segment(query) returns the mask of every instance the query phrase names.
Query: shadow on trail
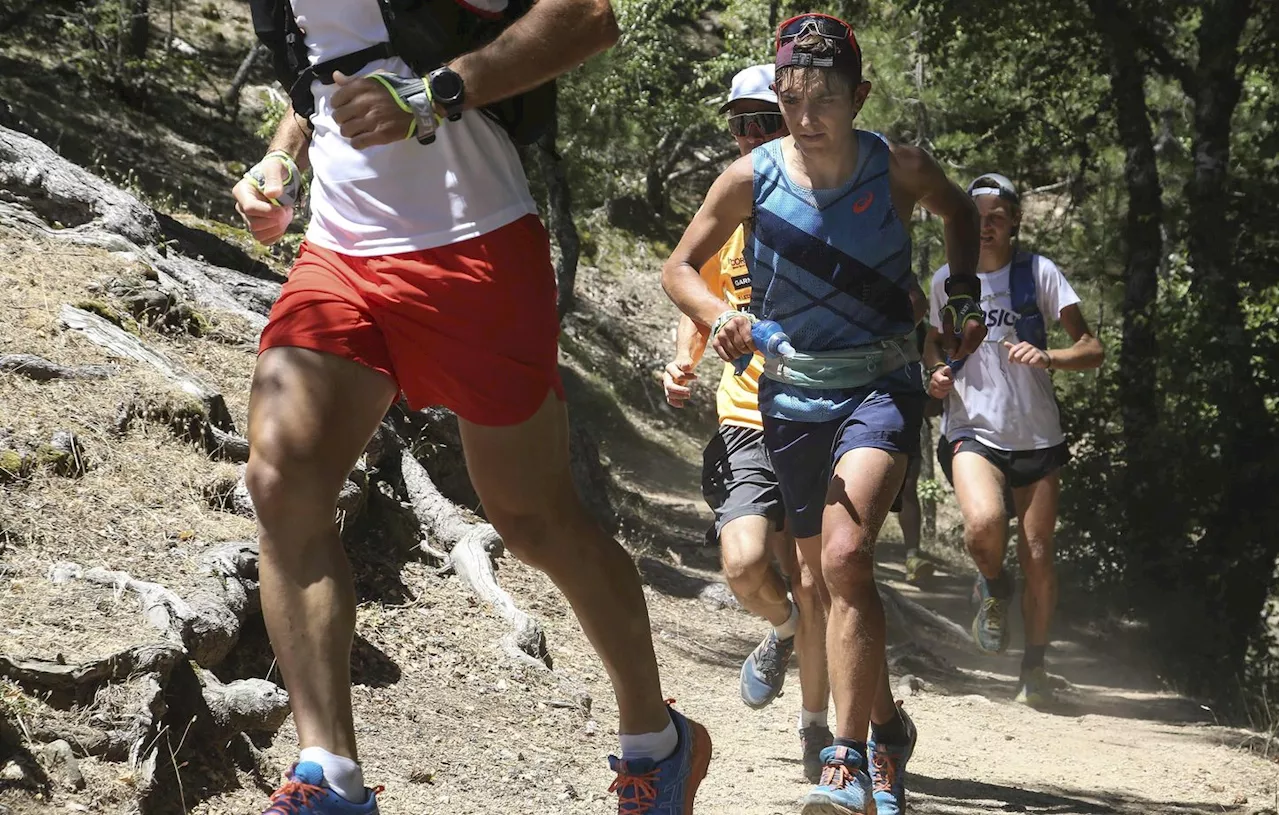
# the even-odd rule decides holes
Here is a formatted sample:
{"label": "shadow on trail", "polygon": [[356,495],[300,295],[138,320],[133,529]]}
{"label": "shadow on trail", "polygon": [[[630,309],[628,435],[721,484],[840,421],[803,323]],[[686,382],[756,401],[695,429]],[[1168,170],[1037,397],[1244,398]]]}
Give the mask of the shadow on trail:
{"label": "shadow on trail", "polygon": [[694,490],[700,482],[700,469],[669,447],[646,437],[619,407],[618,398],[603,386],[589,379],[570,367],[562,364],[559,369],[569,403],[570,421],[582,421],[607,449],[613,466],[625,472],[627,480],[646,493],[659,494],[669,493],[675,487],[683,490],[685,485]]}
{"label": "shadow on trail", "polygon": [[[759,643],[759,639],[733,635],[722,632],[714,635],[708,632],[691,630],[684,632],[663,629],[658,635],[665,645],[697,662],[729,671],[734,678],[730,687],[737,693],[737,675],[745,659]],[[798,697],[798,682],[794,689]],[[789,683],[786,689],[793,689]]]}
{"label": "shadow on trail", "polygon": [[952,813],[959,811],[1051,813],[1055,815],[1097,815],[1129,813],[1180,815],[1184,814],[1227,811],[1219,803],[1201,802],[1173,804],[1123,796],[1052,788],[1044,790],[1028,790],[964,779],[938,778],[912,773],[910,777],[910,810],[921,815]]}

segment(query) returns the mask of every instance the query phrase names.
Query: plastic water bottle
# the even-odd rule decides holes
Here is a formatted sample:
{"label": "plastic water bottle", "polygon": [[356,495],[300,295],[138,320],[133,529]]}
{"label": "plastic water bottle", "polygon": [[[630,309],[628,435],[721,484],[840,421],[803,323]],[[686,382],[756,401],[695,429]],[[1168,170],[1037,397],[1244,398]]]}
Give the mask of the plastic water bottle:
{"label": "plastic water bottle", "polygon": [[[778,322],[770,320],[762,320],[754,323],[751,330],[752,339],[757,349],[766,357],[789,356],[796,352],[789,338]],[[747,353],[734,361],[735,373],[740,376],[745,373],[753,356]]]}

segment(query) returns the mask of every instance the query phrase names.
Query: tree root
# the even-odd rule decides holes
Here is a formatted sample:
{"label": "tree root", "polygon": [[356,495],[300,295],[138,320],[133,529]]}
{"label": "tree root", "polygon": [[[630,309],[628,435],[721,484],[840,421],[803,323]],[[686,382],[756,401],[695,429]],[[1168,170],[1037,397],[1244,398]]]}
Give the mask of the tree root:
{"label": "tree root", "polygon": [[209,668],[222,661],[235,646],[244,618],[258,611],[257,546],[245,543],[232,543],[218,548],[200,558],[200,568],[209,578],[185,599],[159,584],[136,579],[124,572],[95,568],[85,569],[74,563],[55,564],[49,578],[55,583],[79,580],[112,587],[118,596],[126,592],[135,593],[142,602],[144,619],[171,643],[181,646],[197,664]]}
{"label": "tree root", "polygon": [[140,673],[165,673],[184,656],[181,649],[171,644],[151,644],[132,647],[99,659],[69,665],[63,661],[34,658],[21,659],[0,655],[0,674],[13,680],[29,692],[47,696],[54,702],[87,703],[101,685],[121,681]]}
{"label": "tree root", "polygon": [[502,541],[494,528],[444,497],[409,449],[400,450],[401,475],[410,504],[426,535],[440,544],[448,553],[448,563],[454,572],[480,599],[492,604],[499,614],[511,624],[513,630],[503,639],[503,651],[519,662],[546,670],[552,666],[541,624],[516,606],[510,595],[499,586],[493,568],[492,558],[502,551]]}
{"label": "tree root", "polygon": [[887,612],[895,616],[905,630],[921,625],[938,632],[964,645],[968,645],[973,641],[970,632],[948,618],[929,609],[910,599],[894,588],[879,582],[878,587]]}
{"label": "tree root", "polygon": [[211,458],[236,463],[248,462],[249,454],[249,443],[246,438],[217,426],[208,415],[206,405],[192,400],[185,402],[180,399],[149,399],[144,401],[134,400],[121,405],[111,429],[116,435],[122,435],[128,431],[137,419],[162,423],[179,439],[200,446]]}

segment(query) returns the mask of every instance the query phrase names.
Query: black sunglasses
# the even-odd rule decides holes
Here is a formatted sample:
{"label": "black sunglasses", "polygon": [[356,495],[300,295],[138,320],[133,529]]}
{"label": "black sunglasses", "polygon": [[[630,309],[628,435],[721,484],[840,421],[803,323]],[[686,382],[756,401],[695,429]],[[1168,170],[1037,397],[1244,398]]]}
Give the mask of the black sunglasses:
{"label": "black sunglasses", "polygon": [[757,112],[732,115],[728,118],[729,128],[732,135],[739,137],[745,137],[751,135],[753,130],[762,137],[770,136],[785,128],[785,123],[781,113],[773,112]]}

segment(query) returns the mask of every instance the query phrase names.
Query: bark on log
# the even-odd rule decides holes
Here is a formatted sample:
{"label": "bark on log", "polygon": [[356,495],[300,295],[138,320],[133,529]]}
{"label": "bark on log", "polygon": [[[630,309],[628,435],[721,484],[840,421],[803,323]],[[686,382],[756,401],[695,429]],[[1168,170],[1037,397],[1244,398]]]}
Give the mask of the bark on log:
{"label": "bark on log", "polygon": [[[36,139],[0,126],[0,223],[21,231],[38,234],[50,240],[120,252],[151,266],[167,280],[181,285],[189,297],[200,306],[230,312],[247,321],[257,331],[261,331],[270,308],[279,293],[279,280],[268,279],[269,273],[254,275],[222,268],[168,251],[164,245],[166,220],[134,197],[65,159]],[[209,243],[215,241],[231,255],[244,255],[213,236],[201,236],[195,250],[210,254]]]}
{"label": "bark on log", "polygon": [[49,693],[61,698],[72,698],[83,701],[91,699],[94,692],[102,683],[120,681],[140,673],[166,673],[184,655],[181,649],[171,644],[151,644],[133,647],[99,659],[73,664],[39,658],[19,658],[0,655],[0,675],[6,676],[33,693]]}
{"label": "bark on log", "polygon": [[176,385],[184,392],[202,401],[212,425],[230,433],[235,429],[229,411],[221,394],[183,366],[144,344],[133,336],[100,316],[64,303],[59,315],[64,325],[85,335],[90,341],[116,355],[149,365]]}
{"label": "bark on log", "polygon": [[91,365],[68,367],[31,354],[8,354],[0,356],[0,371],[17,374],[36,381],[48,381],[58,379],[105,379],[119,372],[113,366]]}

